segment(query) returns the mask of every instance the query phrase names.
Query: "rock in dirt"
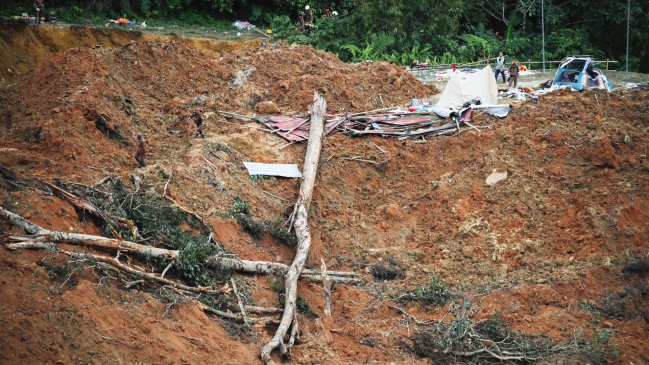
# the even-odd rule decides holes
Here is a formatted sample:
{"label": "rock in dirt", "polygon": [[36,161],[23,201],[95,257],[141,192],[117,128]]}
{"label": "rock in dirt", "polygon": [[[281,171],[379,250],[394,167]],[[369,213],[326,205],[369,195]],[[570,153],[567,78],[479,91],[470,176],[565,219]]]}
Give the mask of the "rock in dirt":
{"label": "rock in dirt", "polygon": [[237,72],[235,79],[232,83],[231,87],[233,88],[237,88],[242,86],[246,80],[252,73],[254,70],[254,68],[253,68],[243,71],[241,70]]}
{"label": "rock in dirt", "polygon": [[281,113],[281,111],[279,107],[275,102],[271,101],[265,101],[258,103],[255,107],[256,111],[261,114],[277,114]]}
{"label": "rock in dirt", "polygon": [[499,172],[495,169],[493,169],[493,171],[487,178],[485,182],[487,185],[492,186],[496,184],[501,181],[505,180],[508,176],[508,175],[507,171],[503,172]]}

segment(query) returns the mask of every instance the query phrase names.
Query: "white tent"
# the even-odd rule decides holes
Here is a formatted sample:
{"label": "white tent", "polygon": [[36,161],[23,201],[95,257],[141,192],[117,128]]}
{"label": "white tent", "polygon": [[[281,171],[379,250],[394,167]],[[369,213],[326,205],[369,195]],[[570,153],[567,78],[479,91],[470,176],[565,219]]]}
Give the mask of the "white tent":
{"label": "white tent", "polygon": [[437,104],[438,105],[446,108],[459,109],[465,102],[476,99],[480,100],[481,104],[486,105],[496,105],[498,93],[497,84],[491,67],[488,65],[481,70],[473,73],[468,73],[456,71],[450,78]]}

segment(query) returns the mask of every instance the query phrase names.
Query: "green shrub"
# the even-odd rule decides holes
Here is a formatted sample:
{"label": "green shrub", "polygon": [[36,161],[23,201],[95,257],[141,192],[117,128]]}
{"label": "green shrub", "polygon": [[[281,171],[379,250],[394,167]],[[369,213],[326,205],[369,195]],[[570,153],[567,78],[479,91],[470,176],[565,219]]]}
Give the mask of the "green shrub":
{"label": "green shrub", "polygon": [[283,223],[279,219],[274,221],[267,224],[270,230],[271,235],[272,235],[276,242],[290,246],[297,246],[297,238],[294,233],[285,227]]}
{"label": "green shrub", "polygon": [[449,285],[439,278],[434,278],[425,286],[419,286],[413,290],[409,290],[399,296],[398,295],[398,300],[405,302],[408,301],[413,301],[428,305],[443,305],[449,302],[453,297]]}
{"label": "green shrub", "polygon": [[239,198],[235,198],[234,201],[232,208],[232,212],[234,213],[249,214],[249,203],[245,200]]}
{"label": "green shrub", "polygon": [[241,227],[243,231],[249,234],[257,239],[261,239],[266,230],[266,228],[264,224],[255,218],[248,214],[239,213],[235,215],[235,218]]}

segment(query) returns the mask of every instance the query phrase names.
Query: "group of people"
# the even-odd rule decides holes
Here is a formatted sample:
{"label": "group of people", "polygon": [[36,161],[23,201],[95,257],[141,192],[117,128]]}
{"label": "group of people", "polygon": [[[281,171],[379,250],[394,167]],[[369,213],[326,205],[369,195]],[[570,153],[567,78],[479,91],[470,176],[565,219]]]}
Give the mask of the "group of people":
{"label": "group of people", "polygon": [[[505,58],[504,53],[500,52],[496,60],[495,73],[495,77],[498,81],[498,76],[502,75],[503,84],[507,83],[505,72]],[[517,81],[519,74],[519,69],[516,61],[514,59],[508,69],[509,78],[508,85],[511,89],[512,85],[517,88]]]}
{"label": "group of people", "polygon": [[[298,31],[312,30],[315,26],[315,20],[313,12],[308,4],[307,6],[306,4],[304,12],[300,12],[298,18],[299,24]],[[338,15],[338,11],[332,11],[328,8],[324,8],[324,17],[334,17]]]}
{"label": "group of people", "polygon": [[[201,109],[196,109],[188,116],[182,119],[178,122],[184,122],[193,119],[196,129],[195,133],[194,138],[200,137],[205,139],[205,135],[203,131],[204,125],[204,119]],[[143,135],[139,134],[136,137],[137,143],[137,147],[135,157],[135,159],[140,167],[146,167],[146,143]]]}

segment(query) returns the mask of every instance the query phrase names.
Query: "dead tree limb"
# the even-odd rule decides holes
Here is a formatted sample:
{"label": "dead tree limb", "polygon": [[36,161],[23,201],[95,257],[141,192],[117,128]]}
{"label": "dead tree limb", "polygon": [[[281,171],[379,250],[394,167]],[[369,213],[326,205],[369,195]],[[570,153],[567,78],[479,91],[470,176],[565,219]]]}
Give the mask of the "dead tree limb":
{"label": "dead tree limb", "polygon": [[268,317],[260,318],[254,318],[248,317],[244,318],[240,313],[234,313],[222,311],[205,305],[197,301],[203,311],[207,313],[213,314],[223,318],[229,319],[248,324],[265,323],[277,323],[277,319]]}
{"label": "dead tree limb", "polygon": [[248,324],[247,320],[247,316],[245,308],[242,300],[240,295],[239,294],[235,280],[231,276],[230,280],[234,294],[235,294],[239,308],[241,314],[244,319],[244,323]]}
{"label": "dead tree limb", "polygon": [[[279,276],[288,273],[289,266],[281,263],[262,261],[243,260],[231,257],[213,256],[207,260],[207,266],[212,268],[252,274],[267,274]],[[328,271],[327,274],[331,280],[338,283],[353,284],[358,284],[362,281],[355,277],[359,275],[355,272],[333,271]],[[322,276],[320,270],[304,269],[301,275],[313,281],[322,281]]]}
{"label": "dead tree limb", "polygon": [[323,280],[323,286],[325,301],[325,305],[324,312],[326,316],[331,317],[332,315],[332,283],[328,276],[325,262],[323,258],[321,258],[321,268]]}
{"label": "dead tree limb", "polygon": [[[326,102],[323,96],[315,91],[311,119],[310,133],[303,170],[304,176],[293,214],[293,225],[298,241],[295,258],[285,276],[285,303],[283,315],[278,328],[274,336],[261,350],[261,360],[268,365],[274,364],[271,358],[271,351],[279,348],[282,355],[289,354],[298,332],[298,324],[296,312],[297,287],[298,279],[304,267],[311,244],[311,238],[308,226],[308,210],[314,188],[324,132],[324,118],[326,111]],[[290,335],[288,347],[283,340],[290,328]]]}
{"label": "dead tree limb", "polygon": [[[120,251],[133,253],[144,257],[176,260],[180,254],[178,250],[173,250],[154,247],[134,242],[93,235],[63,232],[45,229],[14,213],[0,207],[0,218],[12,225],[21,228],[31,235],[5,234],[5,241],[10,244],[25,243],[57,244],[62,243],[85,246],[111,251]],[[212,269],[252,274],[262,274],[283,275],[290,269],[286,264],[263,261],[251,261],[228,257],[214,256],[207,259],[207,266]],[[354,277],[358,274],[351,272],[328,272],[328,276],[335,282],[346,284],[357,284],[361,281]],[[313,270],[305,270],[306,278],[315,281],[321,281],[322,279],[319,271]]]}
{"label": "dead tree limb", "polygon": [[10,249],[44,249],[59,252],[75,258],[86,259],[102,263],[111,266],[114,270],[122,271],[149,281],[153,281],[165,285],[171,286],[178,289],[190,292],[201,293],[217,293],[221,294],[224,292],[208,287],[196,287],[190,286],[146,272],[136,269],[122,263],[115,258],[110,258],[105,256],[88,253],[79,253],[61,250],[54,244],[50,242],[34,241],[25,241],[6,245]]}
{"label": "dead tree limb", "polygon": [[43,184],[51,190],[57,196],[73,205],[77,211],[86,212],[90,214],[111,226],[118,223],[129,228],[134,237],[138,237],[135,228],[135,224],[130,220],[120,217],[108,214],[89,202],[53,184],[39,180]]}

